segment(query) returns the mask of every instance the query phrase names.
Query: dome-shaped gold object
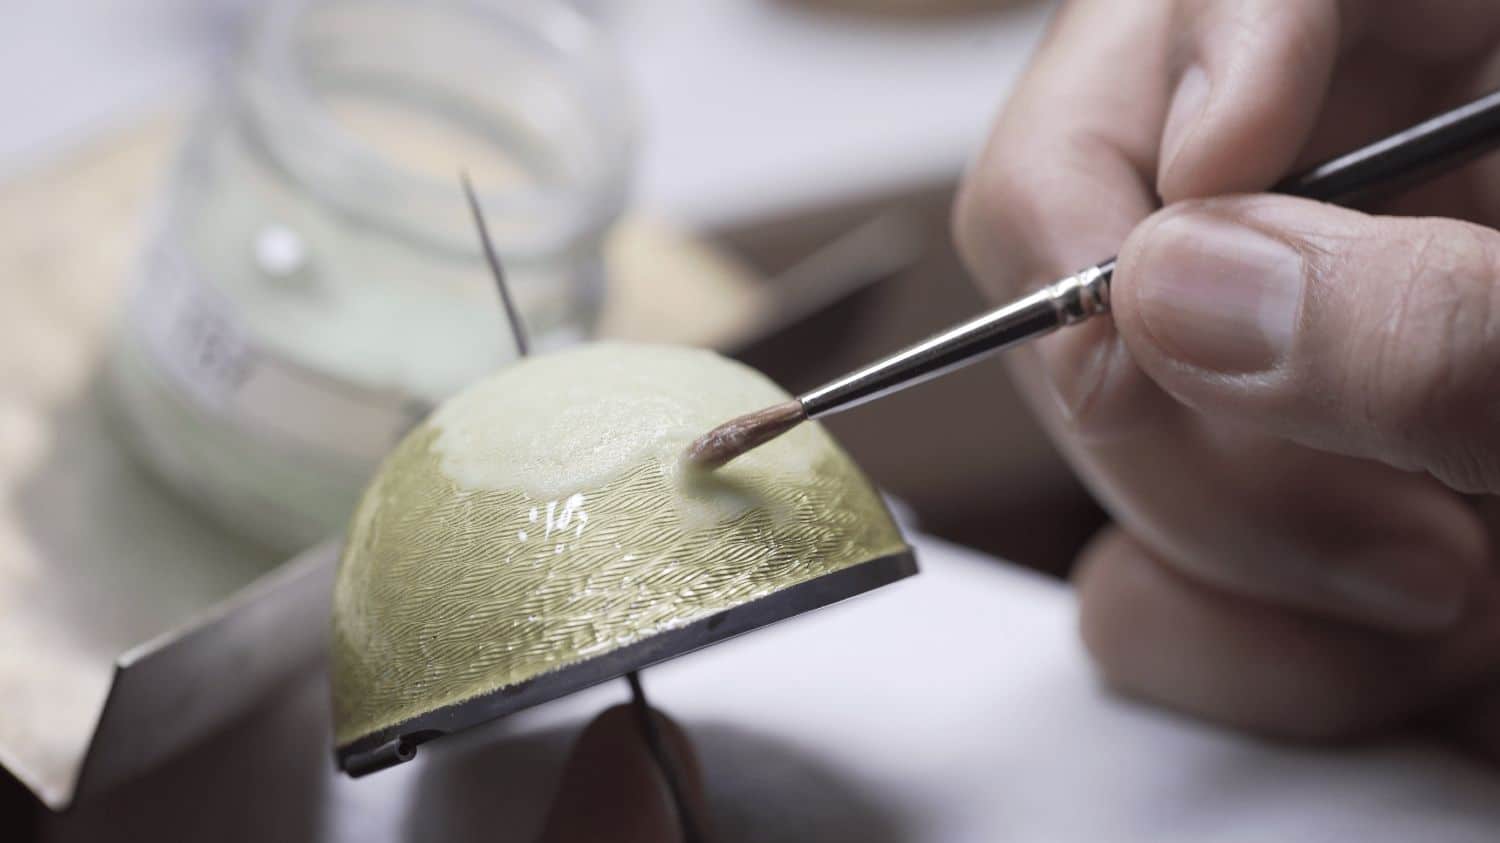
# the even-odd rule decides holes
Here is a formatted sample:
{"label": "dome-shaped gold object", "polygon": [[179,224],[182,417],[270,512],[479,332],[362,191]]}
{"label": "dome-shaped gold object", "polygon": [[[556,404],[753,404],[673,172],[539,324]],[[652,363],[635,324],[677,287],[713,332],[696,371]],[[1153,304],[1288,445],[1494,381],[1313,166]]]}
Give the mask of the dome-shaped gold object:
{"label": "dome-shaped gold object", "polygon": [[332,652],[335,735],[341,767],[355,775],[408,759],[417,743],[518,710],[914,573],[915,562],[877,492],[822,428],[812,422],[708,475],[681,462],[681,451],[695,436],[727,418],[787,399],[786,394],[753,370],[704,351],[660,346],[599,344],[521,361],[447,402],[393,451],[367,489],[350,527],[336,582]]}

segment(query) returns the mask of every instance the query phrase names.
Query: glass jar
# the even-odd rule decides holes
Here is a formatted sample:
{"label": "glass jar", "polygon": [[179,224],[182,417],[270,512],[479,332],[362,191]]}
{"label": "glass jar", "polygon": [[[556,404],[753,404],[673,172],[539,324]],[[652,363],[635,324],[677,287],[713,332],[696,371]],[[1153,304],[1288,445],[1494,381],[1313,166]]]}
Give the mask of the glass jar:
{"label": "glass jar", "polygon": [[619,65],[599,33],[571,8],[547,1],[302,0],[272,4],[263,15],[220,98],[202,112],[187,137],[163,201],[111,359],[111,384],[121,431],[144,462],[181,496],[233,531],[283,551],[296,550],[340,530],[367,476],[395,441],[439,400],[515,356],[515,347],[459,183],[463,171],[473,180],[527,331],[538,348],[574,342],[591,331],[603,289],[602,239],[624,204],[633,151],[632,127]]}

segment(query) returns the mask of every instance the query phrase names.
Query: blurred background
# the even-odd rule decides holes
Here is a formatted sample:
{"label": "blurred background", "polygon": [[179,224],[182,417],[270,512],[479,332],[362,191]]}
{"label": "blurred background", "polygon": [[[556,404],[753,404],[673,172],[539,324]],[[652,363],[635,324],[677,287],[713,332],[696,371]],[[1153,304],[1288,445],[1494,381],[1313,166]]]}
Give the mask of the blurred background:
{"label": "blurred background", "polygon": [[[429,401],[498,363],[505,340],[463,297],[488,295],[476,266],[450,273],[450,300],[378,311],[355,300],[391,292],[391,284],[323,279],[344,297],[337,302],[304,278],[266,284],[270,275],[370,276],[372,266],[432,275],[451,268],[444,253],[475,249],[454,174],[464,166],[495,200],[487,210],[495,227],[523,214],[506,196],[507,163],[521,146],[567,141],[575,158],[608,158],[576,137],[585,132],[615,159],[583,161],[558,191],[610,193],[581,226],[613,238],[628,265],[612,274],[579,255],[603,246],[574,241],[519,269],[528,319],[560,343],[585,333],[710,344],[741,358],[797,392],[982,308],[953,253],[947,224],[954,184],[1037,36],[1051,4],[1026,0],[738,0],[577,4],[605,36],[539,69],[494,57],[515,46],[496,34],[459,47],[488,58],[430,70],[426,95],[473,94],[468,113],[502,120],[519,105],[514,88],[545,76],[578,113],[532,138],[456,136],[451,117],[418,117],[392,93],[369,90],[370,80],[416,71],[412,53],[391,54],[381,27],[411,26],[399,16],[349,25],[356,12],[334,7],[315,21],[266,22],[256,3],[155,1],[129,4],[77,1],[26,5],[7,13],[0,175],[23,181],[109,153],[101,148],[154,143],[153,153],[111,166],[88,192],[140,190],[109,221],[130,228],[116,270],[135,279],[178,272],[165,252],[195,251],[183,273],[213,274],[228,252],[247,276],[206,282],[252,323],[247,331],[297,364]],[[1015,399],[998,364],[990,363],[829,424],[878,483],[912,507],[925,529],[1029,565],[1057,572],[1100,518]],[[404,190],[405,216],[372,224],[448,241],[350,265],[370,221],[332,232],[316,206],[371,207]],[[305,524],[241,525],[253,538],[275,533],[282,551],[306,544],[343,514],[333,510]],[[167,467],[168,481],[220,510],[242,508],[257,490],[205,490],[189,469]],[[381,334],[467,310],[467,333],[448,328],[445,342]],[[555,231],[506,231],[499,234],[511,262]],[[67,226],[67,194],[55,185],[34,225]],[[367,361],[415,354],[468,360],[434,360],[425,372],[395,371]],[[340,38],[314,68],[278,53]],[[320,450],[338,433],[276,432]],[[333,466],[357,486],[363,454]],[[162,400],[148,384],[129,391],[138,406]],[[310,100],[327,113],[295,113],[285,100]],[[336,129],[341,135],[319,151],[302,148]],[[580,287],[544,303],[534,290]],[[2,236],[18,251],[26,232],[11,227]],[[161,427],[149,410],[133,427]],[[428,26],[430,40],[448,37],[440,22]],[[300,392],[276,393],[284,405],[304,398]],[[93,230],[79,242],[119,235]]]}
{"label": "blurred background", "polygon": [[[948,217],[958,179],[1042,31],[1053,4],[1042,0],[712,0],[408,2],[397,0],[71,0],[10,5],[0,34],[0,486],[0,694],[16,713],[0,725],[0,758],[10,758],[0,801],[26,815],[35,797],[55,808],[144,766],[134,692],[158,718],[190,723],[177,745],[252,705],[184,686],[193,715],[160,703],[197,635],[221,636],[245,656],[244,682],[275,685],[286,666],[260,656],[275,641],[287,662],[316,662],[321,623],[294,620],[300,594],[322,595],[322,567],[283,561],[339,533],[364,479],[399,435],[442,398],[515,355],[460,192],[460,171],[476,185],[527,325],[543,348],[600,337],[715,347],[799,392],[984,308],[952,249]],[[1103,518],[1042,436],[994,360],[830,422],[829,427],[918,529],[1057,576]],[[239,610],[270,594],[286,614],[247,617]]]}

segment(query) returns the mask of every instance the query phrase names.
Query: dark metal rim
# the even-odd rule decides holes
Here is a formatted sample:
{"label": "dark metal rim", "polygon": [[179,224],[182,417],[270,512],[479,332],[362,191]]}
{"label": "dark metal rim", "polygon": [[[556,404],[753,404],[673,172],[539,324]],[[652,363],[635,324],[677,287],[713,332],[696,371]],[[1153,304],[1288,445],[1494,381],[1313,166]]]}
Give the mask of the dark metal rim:
{"label": "dark metal rim", "polygon": [[611,680],[744,633],[852,597],[917,573],[916,559],[910,548],[827,574],[683,626],[505,688],[428,712],[393,726],[381,729],[336,748],[336,766],[354,778],[411,760],[418,745]]}

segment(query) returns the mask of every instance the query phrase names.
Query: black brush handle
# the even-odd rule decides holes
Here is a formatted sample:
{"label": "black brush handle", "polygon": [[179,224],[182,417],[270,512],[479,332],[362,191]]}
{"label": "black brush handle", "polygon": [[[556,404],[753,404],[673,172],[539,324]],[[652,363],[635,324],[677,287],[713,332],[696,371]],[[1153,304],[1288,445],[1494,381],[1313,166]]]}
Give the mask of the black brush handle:
{"label": "black brush handle", "polygon": [[[951,328],[873,364],[841,377],[799,397],[809,419],[825,416],[892,393],[956,369],[1011,346],[1107,312],[1115,258],[1111,258],[1023,298]],[[1388,195],[1473,160],[1500,145],[1500,90],[1279,182],[1271,191],[1344,205]]]}
{"label": "black brush handle", "polygon": [[1271,189],[1276,192],[1341,204],[1352,204],[1371,198],[1372,194],[1388,195],[1462,165],[1479,157],[1500,145],[1500,90],[1284,180]]}

